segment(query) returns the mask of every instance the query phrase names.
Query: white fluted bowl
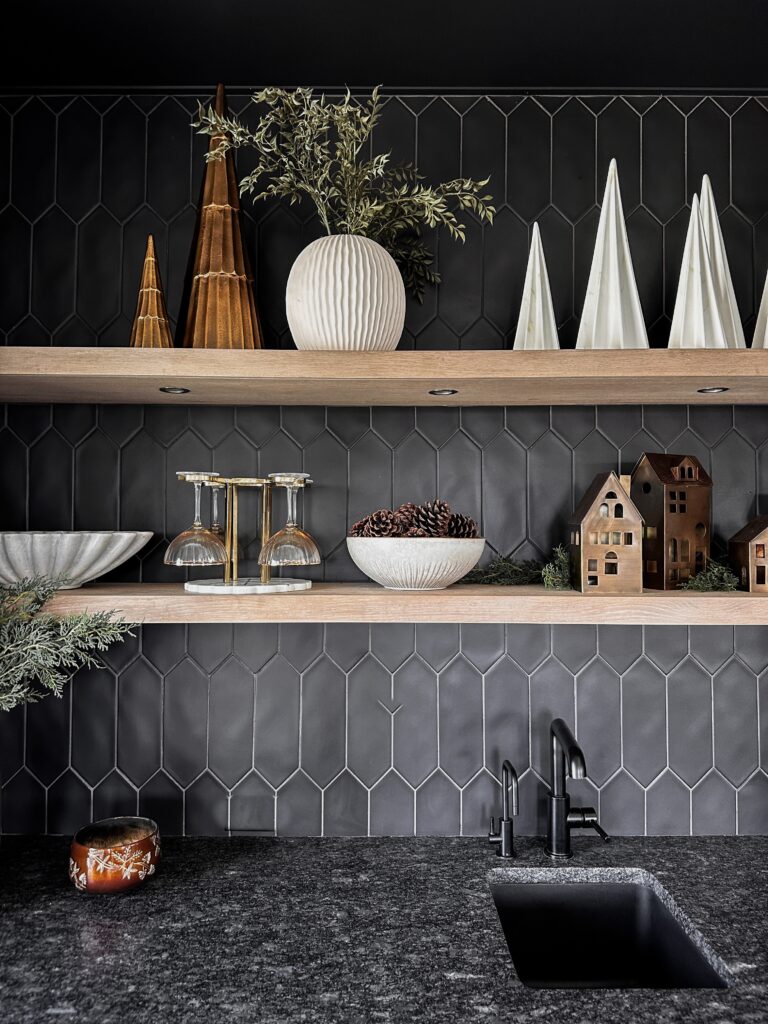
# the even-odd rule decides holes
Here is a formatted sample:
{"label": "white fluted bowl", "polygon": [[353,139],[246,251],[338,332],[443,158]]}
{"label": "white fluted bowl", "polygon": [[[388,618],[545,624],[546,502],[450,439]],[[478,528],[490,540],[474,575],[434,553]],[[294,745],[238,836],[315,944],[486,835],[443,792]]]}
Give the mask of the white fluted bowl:
{"label": "white fluted bowl", "polygon": [[351,558],[360,569],[374,581],[389,589],[406,590],[433,590],[446,588],[466,575],[477,563],[483,552],[485,542],[484,538],[380,538],[348,537],[347,544]]}
{"label": "white fluted bowl", "polygon": [[73,589],[110,571],[137,553],[152,536],[152,532],[124,531],[63,531],[59,532],[30,531],[26,532],[0,532],[0,583],[10,584],[24,578],[42,575],[49,577],[66,576],[69,582],[61,589]]}
{"label": "white fluted bowl", "polygon": [[291,268],[286,290],[286,312],[293,340],[299,350],[319,350],[389,351],[396,348],[402,333],[405,315],[405,289],[400,271],[391,255],[376,242],[359,235],[330,235],[310,243],[299,255]]}

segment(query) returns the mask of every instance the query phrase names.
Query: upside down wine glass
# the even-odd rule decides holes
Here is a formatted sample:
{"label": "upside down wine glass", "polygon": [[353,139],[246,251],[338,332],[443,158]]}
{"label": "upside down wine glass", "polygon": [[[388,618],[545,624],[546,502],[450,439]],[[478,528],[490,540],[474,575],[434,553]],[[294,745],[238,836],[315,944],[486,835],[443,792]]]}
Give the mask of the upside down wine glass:
{"label": "upside down wine glass", "polygon": [[169,565],[188,566],[224,564],[227,560],[226,549],[220,538],[210,529],[203,526],[201,519],[201,485],[209,475],[202,474],[183,474],[186,480],[193,483],[195,496],[195,509],[193,525],[181,533],[170,543],[164,558],[164,563]]}
{"label": "upside down wine glass", "polygon": [[290,565],[313,565],[320,564],[321,558],[317,545],[312,536],[299,527],[297,521],[297,498],[298,488],[303,487],[310,474],[270,474],[270,480],[274,483],[286,485],[287,519],[285,527],[272,535],[262,548],[257,561],[261,565],[285,566]]}

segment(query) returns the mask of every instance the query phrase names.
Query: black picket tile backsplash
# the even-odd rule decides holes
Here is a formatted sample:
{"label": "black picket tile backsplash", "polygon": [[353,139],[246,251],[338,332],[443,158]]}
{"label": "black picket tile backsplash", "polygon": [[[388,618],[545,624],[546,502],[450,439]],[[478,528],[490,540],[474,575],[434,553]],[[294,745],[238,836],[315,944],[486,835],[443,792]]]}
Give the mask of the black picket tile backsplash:
{"label": "black picket tile backsplash", "polygon": [[[166,834],[265,831],[288,835],[481,834],[498,808],[500,763],[508,755],[521,773],[521,832],[541,833],[548,721],[557,714],[571,722],[584,746],[591,780],[572,784],[574,797],[596,805],[609,832],[644,834],[768,832],[768,630],[746,628],[329,624],[149,626],[109,652],[107,667],[80,673],[61,701],[52,699],[0,716],[3,829],[12,832],[69,832],[90,818],[138,811],[155,817]],[[563,537],[564,521],[596,472],[629,469],[644,449],[695,453],[713,476],[715,549],[768,502],[768,415],[763,407],[360,408],[240,408],[29,405],[6,407],[0,420],[0,529],[150,529],[155,537],[139,556],[112,573],[112,580],[181,580],[184,574],[161,564],[167,541],[191,522],[191,489],[175,480],[176,469],[197,467],[248,475],[295,469],[313,474],[302,515],[325,556],[313,579],[361,580],[343,540],[350,523],[375,507],[441,496],[479,521],[492,553],[544,558]],[[743,320],[749,335],[768,261],[768,111],[764,97],[398,96],[388,98],[375,143],[433,178],[489,174],[498,212],[493,229],[469,222],[465,246],[434,239],[443,285],[407,307],[405,348],[502,348],[513,336],[533,220],[541,226],[563,346],[574,344],[608,161],[617,158],[638,285],[653,345],[666,343],[691,197],[705,171],[712,177]],[[147,233],[155,233],[172,318],[178,314],[198,199],[205,143],[189,127],[196,96],[85,96],[0,97],[4,157],[0,154],[0,339],[12,344],[126,345]],[[258,298],[269,344],[290,346],[282,298],[291,261],[319,231],[310,210],[246,203],[246,227],[257,273]],[[256,568],[256,505],[244,495],[245,572]]]}
{"label": "black picket tile backsplash", "polygon": [[[401,96],[388,96],[373,140],[377,150],[391,150],[394,162],[415,161],[428,180],[488,176],[498,213],[493,227],[479,225],[469,214],[464,246],[438,237],[435,252],[444,287],[429,290],[422,305],[409,300],[403,348],[497,348],[512,343],[532,224],[539,221],[551,279],[554,305],[563,347],[575,344],[608,164],[616,156],[640,295],[652,345],[666,345],[692,195],[707,172],[712,180],[742,317],[750,334],[768,264],[768,100],[762,96]],[[129,337],[147,232],[155,235],[171,319],[177,319],[195,220],[206,142],[189,127],[198,96],[0,96],[0,109],[12,142],[0,168],[0,256],[5,270],[0,302],[0,338],[12,344],[126,345]],[[288,271],[296,255],[321,230],[310,208],[244,201],[247,233],[256,273],[258,297],[268,344],[291,346],[283,300]],[[247,109],[247,95],[230,96],[232,111]],[[241,153],[240,175],[252,168],[252,155]]]}

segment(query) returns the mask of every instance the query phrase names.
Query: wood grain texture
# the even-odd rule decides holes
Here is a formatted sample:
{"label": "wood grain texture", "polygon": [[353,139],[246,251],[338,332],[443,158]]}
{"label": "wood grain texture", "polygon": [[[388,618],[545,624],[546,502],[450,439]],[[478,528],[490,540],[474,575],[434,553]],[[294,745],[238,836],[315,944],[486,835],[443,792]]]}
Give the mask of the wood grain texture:
{"label": "wood grain texture", "polygon": [[533,623],[679,625],[768,625],[768,596],[744,593],[702,593],[647,591],[640,595],[601,596],[570,591],[548,591],[539,586],[505,587],[457,584],[445,591],[419,592],[388,591],[373,584],[330,583],[313,585],[312,590],[285,594],[232,597],[188,594],[181,584],[92,584],[75,591],[61,591],[50,601],[47,609],[56,614],[90,611],[115,610],[131,621],[147,623],[212,622],[356,622]]}
{"label": "wood grain texture", "polygon": [[[304,352],[289,350],[234,351],[194,349],[151,350],[118,348],[14,347],[0,348],[0,400],[14,402],[86,402],[90,403],[367,406],[374,405],[613,405],[645,403],[660,404],[765,404],[768,400],[768,350],[522,351],[398,351],[390,353]],[[190,393],[180,396],[162,394],[160,386],[188,387]],[[699,395],[698,387],[725,386],[731,390],[717,395]],[[433,397],[430,389],[456,388],[454,396]]]}

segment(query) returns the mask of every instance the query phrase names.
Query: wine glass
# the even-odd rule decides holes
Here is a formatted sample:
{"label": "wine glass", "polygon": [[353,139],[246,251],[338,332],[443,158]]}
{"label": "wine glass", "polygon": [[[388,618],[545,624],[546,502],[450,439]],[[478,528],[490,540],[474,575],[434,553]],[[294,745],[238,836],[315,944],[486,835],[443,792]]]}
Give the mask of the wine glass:
{"label": "wine glass", "polygon": [[279,566],[292,565],[315,565],[321,562],[320,552],[314,539],[297,525],[297,491],[304,485],[310,474],[300,473],[286,473],[282,474],[270,474],[269,480],[274,484],[286,486],[287,518],[285,527],[273,534],[262,547],[258,560],[258,564]]}
{"label": "wine glass", "polygon": [[226,548],[220,537],[201,524],[201,488],[203,483],[214,478],[217,474],[189,472],[177,473],[177,477],[194,484],[195,502],[194,522],[192,526],[177,536],[170,544],[164,556],[164,563],[168,565],[187,566],[225,564],[227,560]]}
{"label": "wine glass", "polygon": [[208,484],[212,492],[212,510],[210,532],[223,541],[225,537],[225,532],[219,520],[219,493],[225,489],[225,485],[217,482]]}

